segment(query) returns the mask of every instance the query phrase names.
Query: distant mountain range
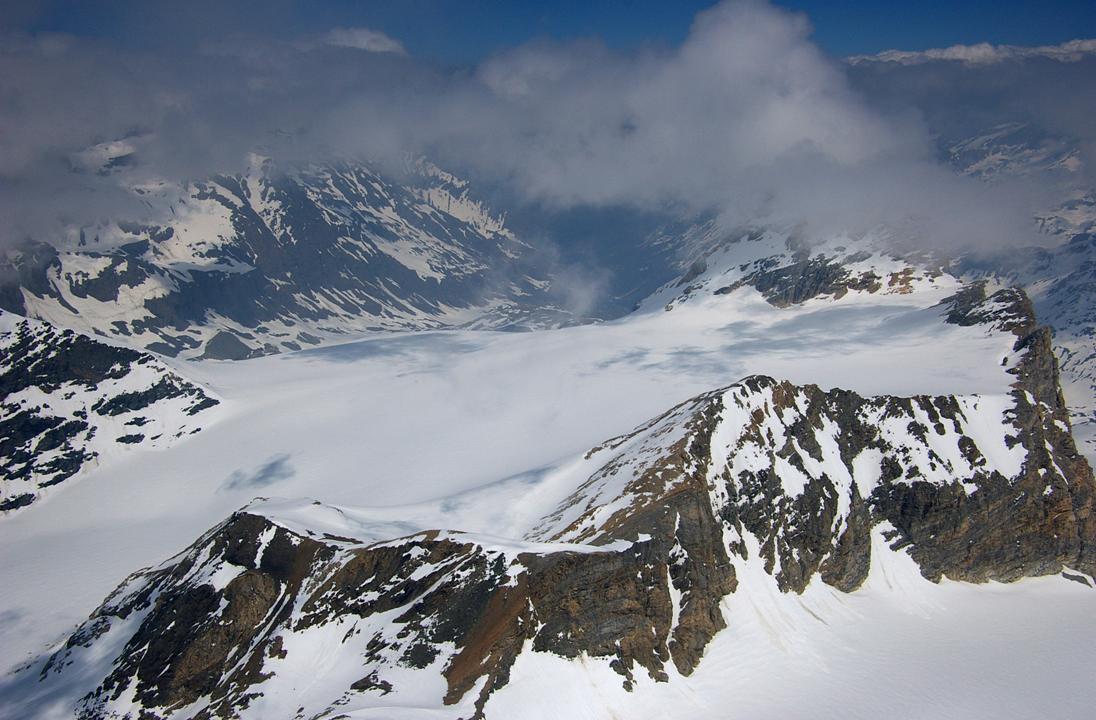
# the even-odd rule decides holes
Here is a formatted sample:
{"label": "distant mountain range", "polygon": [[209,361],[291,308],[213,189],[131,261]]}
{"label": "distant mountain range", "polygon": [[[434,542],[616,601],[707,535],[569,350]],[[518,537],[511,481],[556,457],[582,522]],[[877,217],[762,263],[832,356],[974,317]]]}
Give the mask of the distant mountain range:
{"label": "distant mountain range", "polygon": [[[0,270],[0,307],[14,313],[113,338],[136,347],[172,356],[234,359],[313,346],[365,331],[471,326],[505,329],[552,327],[577,321],[552,299],[550,274],[538,267],[535,250],[508,230],[502,217],[473,198],[468,184],[424,162],[412,163],[401,183],[385,177],[363,164],[347,162],[279,169],[257,155],[246,173],[177,186],[157,183],[131,187],[149,209],[145,218],[118,218],[99,226],[73,229],[74,236],[50,244],[34,243],[9,254]],[[110,145],[95,156],[95,165],[110,173],[121,164],[127,148]]]}
{"label": "distant mountain range", "polygon": [[1053,45],[1031,47],[982,43],[971,45],[956,45],[919,51],[888,50],[876,54],[851,56],[846,60],[854,65],[879,62],[906,65],[915,65],[939,61],[959,62],[973,65],[998,63],[1011,60],[1047,59],[1062,62],[1076,62],[1083,58],[1096,55],[1096,39],[1080,39]]}

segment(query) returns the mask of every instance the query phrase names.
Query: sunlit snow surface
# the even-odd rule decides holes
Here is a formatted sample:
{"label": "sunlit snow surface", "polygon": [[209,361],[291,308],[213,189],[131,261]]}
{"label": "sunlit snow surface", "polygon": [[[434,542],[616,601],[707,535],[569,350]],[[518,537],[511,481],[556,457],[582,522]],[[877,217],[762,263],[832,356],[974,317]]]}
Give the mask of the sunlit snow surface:
{"label": "sunlit snow surface", "polygon": [[[254,496],[307,497],[354,509],[326,522],[354,523],[356,536],[390,537],[428,527],[519,539],[593,471],[583,453],[688,398],[755,373],[871,394],[1008,394],[1014,335],[943,323],[939,302],[957,289],[946,275],[910,295],[858,293],[777,310],[748,288],[723,296],[699,295],[667,312],[656,307],[613,323],[532,333],[438,332],[384,336],[338,346],[242,362],[177,363],[181,373],[206,385],[225,401],[219,424],[167,451],[133,454],[94,472],[0,525],[0,643],[8,663],[22,662],[70,632],[128,573],[165,560]],[[980,587],[923,581],[904,555],[892,554],[887,563],[874,563],[867,587],[848,596],[815,582],[803,596],[779,594],[768,576],[749,582],[752,565],[739,568],[743,589],[725,600],[729,629],[716,637],[695,675],[663,685],[645,682],[629,695],[604,664],[526,653],[514,667],[511,681],[487,706],[491,717],[751,717],[1027,717],[1052,705],[1062,717],[1083,715],[1096,699],[1089,671],[1096,666],[1096,591],[1058,578]],[[353,717],[433,717],[441,695],[425,692],[402,707],[376,710]]]}

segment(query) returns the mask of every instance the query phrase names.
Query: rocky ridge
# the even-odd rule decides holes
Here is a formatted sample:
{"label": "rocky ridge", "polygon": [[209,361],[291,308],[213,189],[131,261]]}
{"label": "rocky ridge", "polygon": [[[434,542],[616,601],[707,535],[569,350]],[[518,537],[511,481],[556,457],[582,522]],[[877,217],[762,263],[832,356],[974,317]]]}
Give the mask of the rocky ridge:
{"label": "rocky ridge", "polygon": [[1027,122],[1014,122],[992,127],[972,137],[949,144],[946,155],[958,172],[991,182],[1019,178],[1036,178],[1050,188],[1055,199],[1033,219],[1047,240],[1039,246],[1007,248],[1003,251],[974,253],[956,259],[949,268],[952,273],[966,279],[988,278],[998,283],[1023,287],[1032,299],[1038,320],[1054,329],[1054,349],[1060,359],[1064,385],[1078,439],[1090,460],[1096,457],[1096,314],[1096,189],[1090,186],[1078,140],[1053,133]]}
{"label": "rocky ridge", "polygon": [[48,324],[0,313],[0,475],[0,514],[27,506],[49,489],[108,458],[134,447],[153,448],[166,447],[200,430],[219,401],[202,388],[180,377],[154,356],[109,344],[69,330],[60,330]]}
{"label": "rocky ridge", "polygon": [[[814,581],[853,593],[864,580],[877,552],[907,554],[928,581],[1006,582],[1029,576],[1061,573],[1088,584],[1096,570],[1093,472],[1074,447],[1047,330],[1035,324],[1030,303],[1021,291],[974,284],[940,307],[948,321],[1015,335],[1014,350],[1001,360],[1016,379],[1009,396],[869,396],[755,376],[688,401],[587,453],[591,472],[520,541],[372,523],[353,512],[305,502],[256,502],[212,530],[179,557],[131,577],[50,657],[16,675],[11,696],[33,699],[77,679],[79,717],[335,717],[360,709],[412,703],[424,693],[459,717],[483,717],[519,655],[541,652],[608,665],[624,686],[689,674],[702,662],[705,647],[727,624],[722,599],[748,591],[745,568],[762,566],[766,580],[785,592],[801,592]],[[292,678],[312,678],[305,692]]]}
{"label": "rocky ridge", "polygon": [[1063,244],[1049,248],[1025,248],[1012,251],[1007,258],[964,258],[956,264],[955,271],[969,278],[989,278],[997,282],[1004,281],[1029,288],[1036,314],[1054,330],[1053,348],[1060,359],[1065,389],[1078,439],[1091,460],[1096,452],[1096,310],[1096,233],[1081,232],[1070,236]]}
{"label": "rocky ridge", "polygon": [[728,295],[746,287],[756,289],[771,305],[787,308],[816,298],[838,300],[851,293],[882,294],[910,294],[920,290],[958,284],[945,276],[944,262],[926,253],[896,253],[885,235],[856,237],[838,236],[822,242],[811,241],[791,231],[769,228],[721,229],[714,221],[692,227],[680,237],[681,255],[692,260],[682,266],[681,274],[646,300],[643,305],[650,308],[661,306],[670,312],[679,304],[714,296]]}

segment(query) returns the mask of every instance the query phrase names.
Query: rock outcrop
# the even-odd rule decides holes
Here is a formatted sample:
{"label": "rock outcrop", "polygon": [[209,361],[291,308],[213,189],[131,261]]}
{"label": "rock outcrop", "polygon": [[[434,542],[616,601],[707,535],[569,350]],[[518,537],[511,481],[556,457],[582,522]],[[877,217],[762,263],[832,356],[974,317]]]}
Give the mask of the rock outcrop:
{"label": "rock outcrop", "polygon": [[220,402],[196,385],[181,378],[152,355],[110,345],[69,330],[61,331],[46,323],[0,314],[4,327],[0,336],[0,513],[28,506],[47,488],[59,484],[107,455],[129,446],[163,447],[200,430],[208,411]]}
{"label": "rock outcrop", "polygon": [[690,257],[699,257],[678,278],[653,296],[669,310],[682,303],[711,296],[729,295],[743,288],[753,288],[773,306],[784,308],[817,298],[839,300],[850,293],[905,295],[940,283],[944,277],[941,259],[925,253],[897,253],[889,243],[881,238],[836,238],[823,242],[809,242],[793,233],[757,229],[718,233],[710,226],[703,240],[685,244]]}

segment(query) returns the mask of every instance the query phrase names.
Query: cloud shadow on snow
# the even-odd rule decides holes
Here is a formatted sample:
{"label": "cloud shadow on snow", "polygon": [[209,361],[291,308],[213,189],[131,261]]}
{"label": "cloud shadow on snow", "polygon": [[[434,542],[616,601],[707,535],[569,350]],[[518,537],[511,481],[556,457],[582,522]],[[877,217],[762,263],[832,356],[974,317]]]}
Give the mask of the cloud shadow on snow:
{"label": "cloud shadow on snow", "polygon": [[372,339],[301,351],[297,355],[319,360],[337,363],[350,363],[377,358],[403,358],[412,359],[416,356],[443,355],[470,353],[481,349],[483,345],[450,333],[433,333],[427,333]]}
{"label": "cloud shadow on snow", "polygon": [[249,488],[262,488],[293,477],[296,473],[289,461],[291,456],[287,454],[279,454],[272,457],[253,471],[235,470],[221,486],[222,490],[231,491]]}

